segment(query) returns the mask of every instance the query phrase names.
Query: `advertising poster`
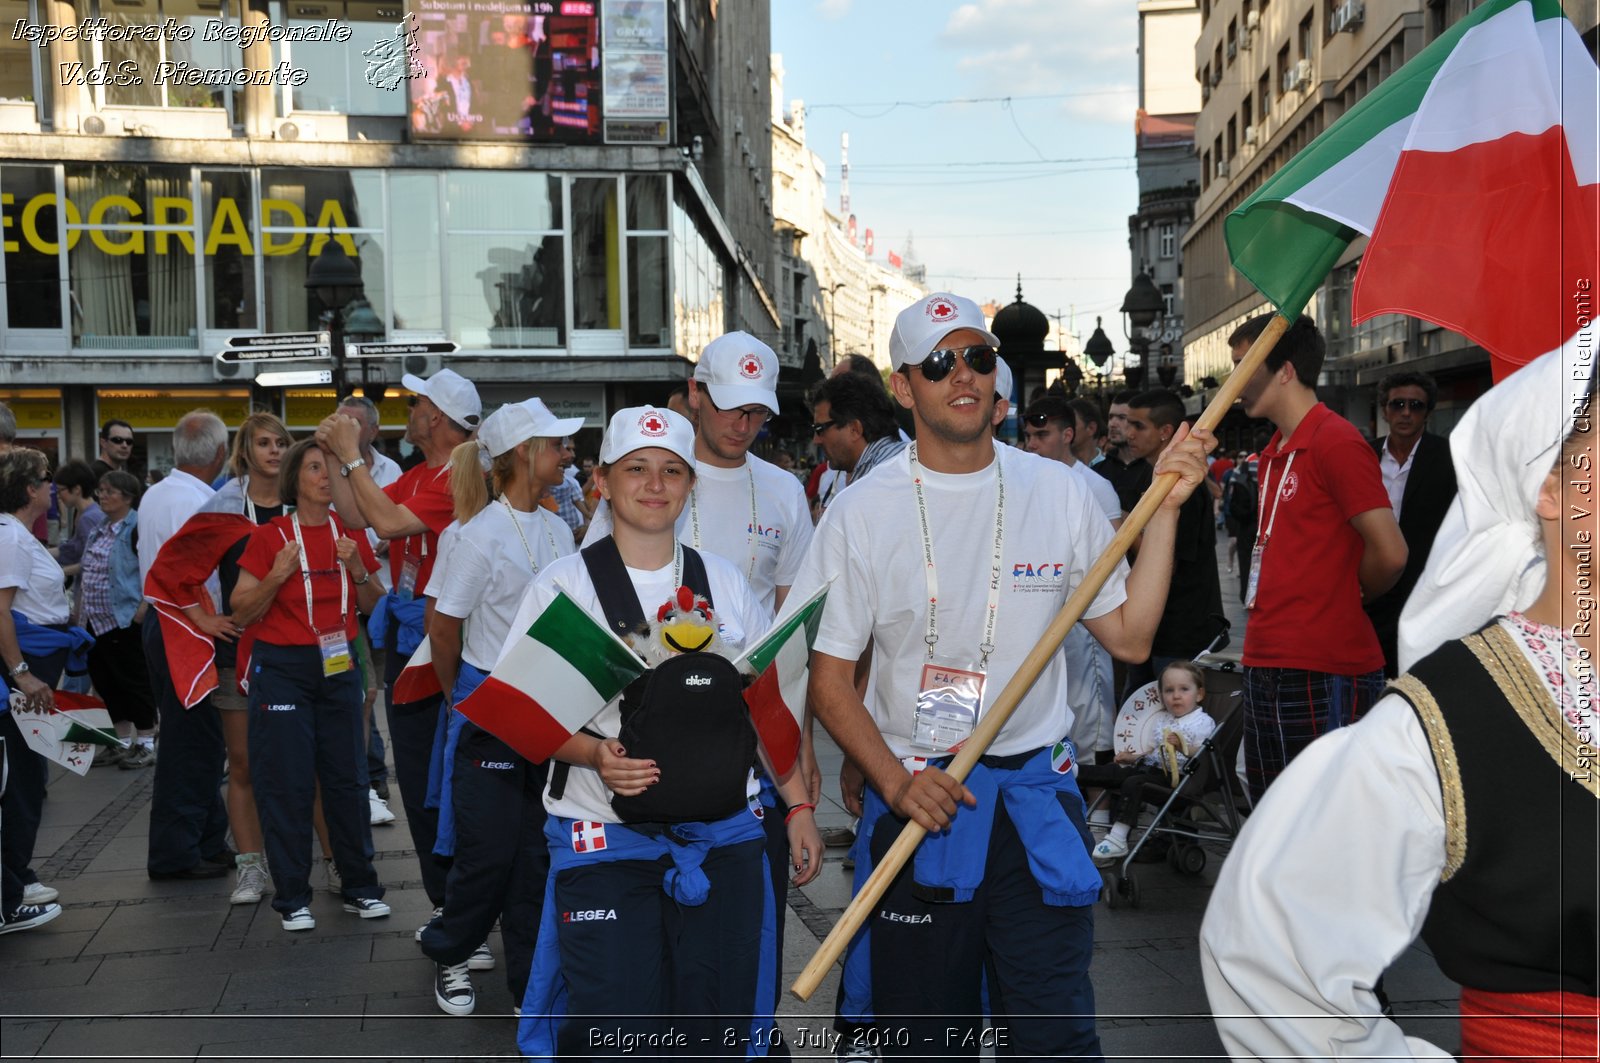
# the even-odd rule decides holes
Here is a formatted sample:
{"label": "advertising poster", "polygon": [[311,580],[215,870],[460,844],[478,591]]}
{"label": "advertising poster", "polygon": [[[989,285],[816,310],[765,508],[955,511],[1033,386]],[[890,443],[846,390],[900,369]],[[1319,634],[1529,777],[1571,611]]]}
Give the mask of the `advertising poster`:
{"label": "advertising poster", "polygon": [[670,138],[671,88],[668,37],[668,14],[666,0],[605,0],[603,21],[604,43],[605,140],[610,143],[666,143]]}

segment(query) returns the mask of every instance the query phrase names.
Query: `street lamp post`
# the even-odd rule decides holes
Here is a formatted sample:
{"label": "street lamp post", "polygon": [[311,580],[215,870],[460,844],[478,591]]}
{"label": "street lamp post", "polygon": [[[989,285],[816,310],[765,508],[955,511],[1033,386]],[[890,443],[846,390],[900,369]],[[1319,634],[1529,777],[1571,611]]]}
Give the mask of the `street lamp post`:
{"label": "street lamp post", "polygon": [[833,365],[838,365],[838,349],[836,333],[836,294],[838,290],[847,286],[846,282],[835,282],[828,290],[829,298],[829,317],[830,323],[829,342],[830,352],[833,357]]}
{"label": "street lamp post", "polygon": [[343,309],[354,299],[363,294],[364,287],[358,263],[347,254],[338,240],[330,237],[324,249],[310,265],[304,287],[316,295],[329,312],[330,352],[334,361],[333,380],[336,400],[344,396],[346,383],[345,375],[344,328]]}
{"label": "street lamp post", "polygon": [[1102,401],[1106,376],[1105,367],[1115,352],[1114,347],[1102,328],[1101,318],[1097,316],[1095,329],[1089,338],[1083,345],[1083,352],[1091,359],[1097,370],[1098,389]]}
{"label": "street lamp post", "polygon": [[1130,351],[1139,355],[1141,379],[1144,387],[1148,388],[1152,379],[1149,362],[1151,340],[1145,331],[1165,312],[1165,299],[1147,273],[1141,271],[1126,294],[1120,310],[1124,316],[1124,333],[1130,345]]}

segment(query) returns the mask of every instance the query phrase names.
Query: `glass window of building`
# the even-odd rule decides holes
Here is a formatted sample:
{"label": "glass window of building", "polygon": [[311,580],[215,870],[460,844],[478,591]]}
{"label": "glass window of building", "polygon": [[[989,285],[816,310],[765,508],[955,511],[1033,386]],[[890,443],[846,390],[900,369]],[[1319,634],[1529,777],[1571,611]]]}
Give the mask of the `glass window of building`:
{"label": "glass window of building", "polygon": [[398,330],[440,332],[445,328],[441,246],[440,176],[435,173],[391,172],[389,179],[389,237],[393,270],[394,303],[394,328]]}
{"label": "glass window of building", "polygon": [[667,208],[669,197],[667,175],[635,174],[625,178],[627,233],[629,344],[635,347],[670,348],[672,342],[670,296],[672,279],[670,273],[670,235]]}
{"label": "glass window of building", "polygon": [[196,256],[199,243],[190,190],[190,170],[186,167],[106,163],[66,166],[66,233],[74,347],[89,349],[162,349],[196,345]]}
{"label": "glass window of building", "polygon": [[15,34],[18,23],[39,24],[32,4],[26,0],[0,0],[0,102],[33,102],[36,96],[36,59],[40,52],[39,47],[25,40],[16,39]]}
{"label": "glass window of building", "polygon": [[200,178],[201,215],[207,220],[204,231],[205,325],[211,329],[251,331],[261,329],[257,290],[257,251],[266,252],[266,242],[261,236],[259,212],[254,209],[250,175],[247,171],[203,171]]}
{"label": "glass window of building", "polygon": [[5,294],[6,324],[10,329],[59,329],[63,327],[62,302],[60,291],[62,230],[52,167],[0,165],[0,235],[3,239],[3,270],[0,274]]}
{"label": "glass window of building", "polygon": [[324,0],[309,3],[296,1],[291,3],[273,2],[271,19],[273,24],[307,28],[328,26],[329,20],[350,30],[348,40],[278,42],[274,61],[280,58],[309,75],[303,85],[285,87],[284,112],[330,112],[354,115],[405,115],[407,96],[404,83],[392,90],[372,86],[366,79],[367,59],[362,53],[381,39],[394,37],[406,10],[401,0]]}
{"label": "glass window of building", "polygon": [[445,175],[446,255],[447,271],[445,285],[450,336],[465,348],[564,348],[567,342],[564,219],[560,176],[511,172],[451,171]]}
{"label": "glass window of building", "polygon": [[725,331],[723,295],[724,275],[722,262],[713,249],[713,244],[683,200],[675,197],[672,206],[673,315],[675,324],[674,352],[683,357],[695,357],[711,339]]}
{"label": "glass window of building", "polygon": [[317,326],[327,309],[304,285],[310,264],[333,239],[360,269],[367,299],[380,320],[388,320],[387,269],[384,254],[384,181],[380,170],[288,170],[267,169],[261,170],[261,256],[264,279],[266,331],[303,331]]}
{"label": "glass window of building", "polygon": [[153,32],[148,39],[94,41],[90,48],[80,47],[80,59],[109,66],[111,84],[91,89],[98,105],[185,108],[228,108],[231,115],[234,87],[190,82],[204,71],[240,69],[243,55],[236,42],[205,40],[207,24],[217,19],[230,26],[237,25],[237,4],[214,0],[96,0],[93,12],[113,26],[141,26],[164,27],[167,19],[193,34],[186,40],[177,39],[167,31]]}
{"label": "glass window of building", "polygon": [[575,178],[571,184],[574,292],[574,328],[590,330],[621,329],[620,260],[617,207],[617,179],[608,178]]}

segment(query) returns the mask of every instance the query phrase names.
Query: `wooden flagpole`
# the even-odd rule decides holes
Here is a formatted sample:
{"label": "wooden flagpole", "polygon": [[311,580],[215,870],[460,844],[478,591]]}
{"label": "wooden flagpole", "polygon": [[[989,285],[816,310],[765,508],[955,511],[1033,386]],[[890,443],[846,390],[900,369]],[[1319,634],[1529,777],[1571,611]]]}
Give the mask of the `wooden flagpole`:
{"label": "wooden flagpole", "polygon": [[[1178,480],[1178,474],[1169,472],[1156,478],[1100,556],[999,695],[945,771],[962,783],[990,745],[1113,571],[1137,539]],[[914,819],[906,824],[899,836],[790,989],[802,1002],[810,998],[828,969],[840,958],[848,943],[921,841],[925,831]],[[1196,428],[1212,429],[1217,425],[1292,322],[1280,314],[1274,316],[1195,423]]]}

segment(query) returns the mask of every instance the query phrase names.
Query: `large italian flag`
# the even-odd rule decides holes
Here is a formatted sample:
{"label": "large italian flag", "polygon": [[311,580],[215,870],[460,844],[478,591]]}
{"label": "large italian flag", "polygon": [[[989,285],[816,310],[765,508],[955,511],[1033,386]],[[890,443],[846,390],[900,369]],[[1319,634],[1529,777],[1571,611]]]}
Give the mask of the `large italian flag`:
{"label": "large italian flag", "polygon": [[1596,66],[1556,0],[1491,0],[1462,20],[1384,82],[1280,170],[1227,218],[1225,232],[1234,265],[1288,316],[1297,315],[1351,241],[1363,233],[1371,238],[1358,273],[1352,307],[1355,323],[1387,311],[1412,314],[1464,334],[1492,353],[1497,378],[1556,347],[1587,323],[1600,255],[1600,179]]}
{"label": "large italian flag", "polygon": [[809,674],[809,655],[824,611],[827,591],[826,586],[792,610],[786,602],[786,613],[760,641],[744,653],[735,664],[755,677],[743,694],[755,728],[775,772],[782,776],[793,765],[799,750]]}
{"label": "large italian flag", "polygon": [[455,709],[531,761],[543,762],[647,669],[643,661],[606,627],[597,622],[564,592],[558,592],[554,600],[538,614],[522,639],[505,654],[487,678]]}

